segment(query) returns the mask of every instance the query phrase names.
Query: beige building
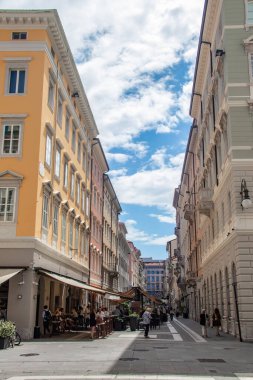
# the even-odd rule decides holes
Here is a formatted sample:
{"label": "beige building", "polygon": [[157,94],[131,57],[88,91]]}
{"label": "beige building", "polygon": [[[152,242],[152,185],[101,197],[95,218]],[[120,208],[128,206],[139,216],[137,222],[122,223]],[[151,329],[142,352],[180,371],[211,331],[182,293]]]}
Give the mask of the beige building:
{"label": "beige building", "polygon": [[253,94],[252,90],[253,78],[253,2],[245,0],[210,0],[205,3],[194,78],[190,112],[194,120],[191,129],[179,188],[175,190],[174,204],[177,211],[177,231],[179,238],[178,248],[185,257],[185,276],[181,283],[185,298],[185,307],[189,308],[190,317],[198,320],[201,307],[205,307],[210,315],[217,306],[222,314],[222,331],[238,336],[247,341],[253,339],[253,209],[251,200],[253,196],[253,140],[252,117]]}
{"label": "beige building", "polygon": [[119,215],[122,210],[117,197],[114,189],[110,180],[109,176],[105,174],[104,177],[104,194],[103,201],[104,205],[103,218],[103,250],[102,273],[102,287],[107,290],[113,292],[117,292],[118,288],[119,268],[118,240],[118,229]]}
{"label": "beige building", "polygon": [[181,276],[183,269],[183,265],[184,261],[182,257],[179,255],[177,238],[172,240],[168,241],[166,246],[166,250],[168,254],[168,259],[166,259],[165,264],[164,288],[164,298],[168,300],[167,305],[175,311],[180,309],[181,303],[181,291],[179,285],[178,287],[178,282],[180,282]]}
{"label": "beige building", "polygon": [[[34,331],[34,327],[42,324],[41,316],[43,305],[47,304],[53,312],[56,307],[62,307],[69,313],[73,307],[86,303],[90,292],[106,293],[89,286],[90,274],[89,247],[90,240],[91,154],[91,146],[98,131],[68,43],[56,11],[6,11],[0,10],[0,156],[0,281],[1,285],[0,300],[1,311],[7,313],[7,318],[16,321],[17,327],[23,338],[32,338]],[[106,163],[99,166],[102,171],[106,169]],[[96,271],[92,267],[94,284]],[[101,241],[97,247],[101,252]]]}

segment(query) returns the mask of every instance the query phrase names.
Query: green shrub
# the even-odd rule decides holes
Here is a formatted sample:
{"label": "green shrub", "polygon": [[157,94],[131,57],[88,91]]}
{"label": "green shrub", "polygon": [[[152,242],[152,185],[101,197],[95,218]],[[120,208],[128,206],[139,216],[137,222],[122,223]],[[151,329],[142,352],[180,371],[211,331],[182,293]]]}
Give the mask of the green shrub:
{"label": "green shrub", "polygon": [[15,326],[12,322],[8,321],[0,321],[0,337],[3,338],[10,337],[14,335],[15,333]]}

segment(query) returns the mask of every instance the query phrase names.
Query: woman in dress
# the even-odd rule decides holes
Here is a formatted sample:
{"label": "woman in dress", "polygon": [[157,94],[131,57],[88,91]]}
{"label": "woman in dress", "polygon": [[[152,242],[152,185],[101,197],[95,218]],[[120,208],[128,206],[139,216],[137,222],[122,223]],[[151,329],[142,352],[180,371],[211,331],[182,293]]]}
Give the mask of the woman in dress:
{"label": "woman in dress", "polygon": [[93,308],[91,308],[90,313],[90,319],[89,321],[90,325],[91,339],[94,339],[94,335],[96,331],[96,316],[95,309]]}
{"label": "woman in dress", "polygon": [[212,316],[213,323],[213,327],[217,328],[216,329],[216,336],[220,336],[220,333],[219,333],[221,325],[221,316],[218,308],[215,308],[214,312]]}

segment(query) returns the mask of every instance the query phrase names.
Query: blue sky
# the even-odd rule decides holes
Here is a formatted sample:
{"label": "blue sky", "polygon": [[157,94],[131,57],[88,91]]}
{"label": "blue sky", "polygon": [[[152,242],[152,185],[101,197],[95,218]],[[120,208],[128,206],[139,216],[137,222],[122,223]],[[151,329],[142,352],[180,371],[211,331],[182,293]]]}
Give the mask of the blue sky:
{"label": "blue sky", "polygon": [[100,137],[111,169],[111,178],[123,210],[121,220],[127,225],[128,237],[141,251],[143,257],[166,258],[166,242],[174,237],[174,211],[172,205],[174,189],[179,183],[189,129],[192,122],[188,115],[191,90],[204,0],[60,0],[0,0],[0,7],[4,9],[57,9],[73,54],[100,133]]}

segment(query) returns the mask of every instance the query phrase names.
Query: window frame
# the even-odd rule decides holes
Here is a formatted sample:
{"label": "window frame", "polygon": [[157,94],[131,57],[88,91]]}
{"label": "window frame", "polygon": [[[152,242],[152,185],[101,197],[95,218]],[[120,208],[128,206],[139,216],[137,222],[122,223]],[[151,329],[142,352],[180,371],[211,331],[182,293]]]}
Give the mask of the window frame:
{"label": "window frame", "polygon": [[[6,223],[10,224],[15,222],[16,212],[17,194],[17,188],[14,186],[3,186],[0,182],[0,190],[3,189],[5,189],[6,193],[5,197],[4,214],[4,219],[2,220],[0,220],[0,223]],[[6,220],[7,211],[8,205],[11,206],[12,204],[13,208],[12,215],[12,220]],[[9,203],[7,203],[9,195],[9,191],[14,189],[13,204]],[[0,208],[2,204],[3,203],[0,203]]]}
{"label": "window frame", "polygon": [[[11,37],[12,35],[12,40],[17,41],[22,40],[20,41],[24,40],[27,40],[28,33],[25,31],[26,32],[22,31],[18,32],[16,31],[12,31]],[[16,34],[20,37],[22,36],[20,35],[25,35],[25,38],[14,38],[14,34]]]}
{"label": "window frame", "polygon": [[[245,24],[248,25],[253,25],[253,1],[246,0],[245,13]],[[252,21],[249,21],[249,14],[252,13]],[[249,9],[252,7],[252,10]]]}
{"label": "window frame", "polygon": [[[53,143],[52,134],[47,128],[46,132],[45,147],[45,158],[44,163],[45,161],[45,165],[50,171],[52,164],[52,159]],[[51,143],[50,148],[50,152],[48,152],[48,141],[52,142]],[[50,158],[50,162],[47,161],[48,158]]]}
{"label": "window frame", "polygon": [[[55,153],[55,171],[54,175],[57,180],[60,181],[61,167],[61,148],[57,143]],[[57,156],[59,157],[59,161],[57,160]]]}
{"label": "window frame", "polygon": [[[3,120],[1,124],[1,135],[2,137],[0,141],[0,157],[20,157],[22,156],[23,130],[23,120],[19,120],[12,119],[8,120]],[[4,140],[5,127],[7,126],[11,126],[11,127],[15,126],[19,126],[19,131],[18,148],[18,152],[16,153],[4,153],[4,144],[5,138]]]}

